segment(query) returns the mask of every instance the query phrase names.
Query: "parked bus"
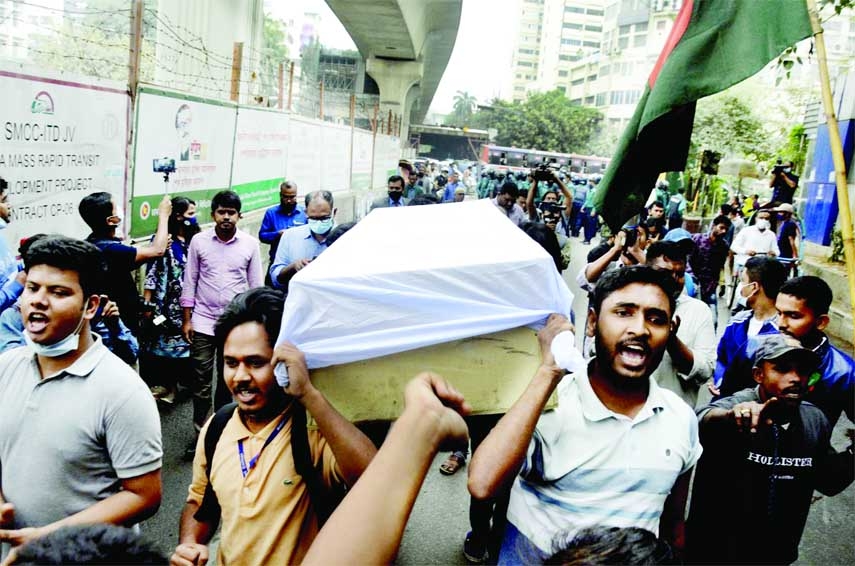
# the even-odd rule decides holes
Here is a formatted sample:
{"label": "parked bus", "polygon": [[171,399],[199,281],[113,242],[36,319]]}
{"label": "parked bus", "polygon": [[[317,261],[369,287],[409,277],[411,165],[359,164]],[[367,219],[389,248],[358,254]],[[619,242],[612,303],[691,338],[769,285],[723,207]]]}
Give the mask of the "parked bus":
{"label": "parked bus", "polygon": [[552,163],[573,173],[582,174],[603,174],[610,159],[605,157],[561,153],[511,147],[506,147],[487,144],[482,144],[480,159],[482,166],[487,165],[498,171],[526,172],[530,169],[544,163]]}

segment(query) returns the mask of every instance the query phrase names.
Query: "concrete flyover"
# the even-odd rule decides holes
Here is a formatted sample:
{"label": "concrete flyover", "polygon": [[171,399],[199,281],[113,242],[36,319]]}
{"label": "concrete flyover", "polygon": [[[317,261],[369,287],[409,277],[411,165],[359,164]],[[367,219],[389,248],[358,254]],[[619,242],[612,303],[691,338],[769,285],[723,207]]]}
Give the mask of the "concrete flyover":
{"label": "concrete flyover", "polygon": [[401,138],[406,141],[410,121],[419,123],[423,121],[452,53],[460,21],[462,0],[325,0],[349,33],[366,62],[366,72],[377,82],[380,93],[381,117],[391,112],[402,119]]}

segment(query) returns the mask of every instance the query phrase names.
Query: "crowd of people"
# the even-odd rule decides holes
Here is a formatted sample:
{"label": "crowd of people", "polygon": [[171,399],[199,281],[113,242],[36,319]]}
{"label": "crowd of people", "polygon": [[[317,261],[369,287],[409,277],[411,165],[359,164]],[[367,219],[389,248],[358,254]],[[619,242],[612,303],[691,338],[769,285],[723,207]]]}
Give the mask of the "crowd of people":
{"label": "crowd of people", "polygon": [[[450,476],[468,465],[470,531],[463,538],[462,553],[470,563],[789,563],[796,560],[814,489],[833,496],[853,482],[853,446],[838,454],[829,440],[841,413],[855,421],[855,363],[826,336],[833,292],[822,278],[796,275],[801,235],[791,200],[799,179],[785,166],[774,171],[770,203],[730,201],[702,232],[685,230],[686,194],[660,180],[640,214],[614,233],[602,222],[594,205],[599,180],[545,168],[519,173],[448,167],[437,171],[403,162],[371,209],[461,202],[467,198],[486,199],[548,252],[559,273],[569,268],[573,237],[592,247],[574,281],[589,300],[584,321],[553,314],[538,334],[540,365],[516,403],[504,414],[471,415],[467,402],[451,383],[429,371],[414,377],[404,392],[404,410],[383,438],[372,438],[344,417],[313,384],[303,353],[290,342],[277,343],[289,281],[354,225],[337,223],[334,194],[282,182],[279,203],[266,211],[257,237],[241,229],[241,197],[226,189],[212,197],[210,227],[202,230],[192,198],[163,196],[156,232],[145,245],[129,246],[119,236],[123,207],[108,193],[93,193],[80,200],[79,213],[92,232],[84,241],[55,234],[34,234],[21,242],[17,257],[0,239],[0,485],[0,537],[5,563],[83,563],[94,560],[185,565],[205,564],[378,563],[393,561],[419,490],[438,451],[451,452],[439,471]],[[192,398],[192,475],[172,557],[161,556],[133,527],[157,512],[162,498],[162,440],[158,410],[183,398]],[[719,319],[719,300],[729,287],[737,305],[728,322]],[[7,185],[0,178],[0,229],[10,221]],[[273,369],[285,365],[289,383],[281,387]],[[210,556],[208,544],[220,528],[217,556]],[[545,410],[554,395],[558,408]]]}

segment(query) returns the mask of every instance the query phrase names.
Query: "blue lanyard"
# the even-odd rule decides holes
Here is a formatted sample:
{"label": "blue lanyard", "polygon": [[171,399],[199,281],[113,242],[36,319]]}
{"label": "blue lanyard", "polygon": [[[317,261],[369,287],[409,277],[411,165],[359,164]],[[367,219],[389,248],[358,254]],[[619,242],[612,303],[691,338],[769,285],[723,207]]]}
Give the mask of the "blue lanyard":
{"label": "blue lanyard", "polygon": [[245,478],[251,470],[255,467],[260,456],[263,451],[279,433],[284,426],[286,419],[283,417],[265,441],[261,449],[250,461],[248,466],[246,462],[242,439],[238,441],[238,449],[242,475]]}

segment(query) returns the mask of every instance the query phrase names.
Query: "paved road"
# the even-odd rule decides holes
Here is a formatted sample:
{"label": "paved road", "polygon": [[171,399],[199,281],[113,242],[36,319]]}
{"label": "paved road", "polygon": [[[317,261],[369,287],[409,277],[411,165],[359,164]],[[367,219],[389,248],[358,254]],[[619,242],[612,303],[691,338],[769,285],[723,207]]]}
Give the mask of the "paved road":
{"label": "paved road", "polygon": [[[465,564],[461,552],[463,539],[468,529],[468,499],[465,469],[450,478],[439,474],[438,467],[447,455],[439,453],[421,490],[405,532],[397,564]],[[182,454],[192,437],[191,408],[188,402],[163,415],[163,433],[165,449],[164,472],[164,501],[158,514],[143,525],[143,532],[166,552],[172,551],[177,543],[177,524],[191,476],[190,464],[182,461]],[[811,511],[801,545],[801,558],[798,564],[852,564],[855,551],[855,486],[850,486],[844,492],[833,498],[819,496]],[[584,320],[586,304],[573,281],[583,263],[590,246],[583,246],[579,240],[574,240],[573,259],[571,266],[566,272],[565,278],[576,295],[574,309],[578,323]],[[833,443],[840,450],[849,444],[845,436],[846,429],[853,427],[844,417],[835,429]],[[727,497],[726,482],[722,482],[722,496]],[[727,317],[726,311],[722,310],[722,316]]]}

